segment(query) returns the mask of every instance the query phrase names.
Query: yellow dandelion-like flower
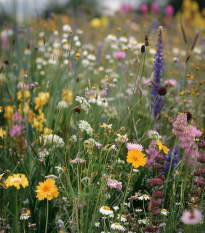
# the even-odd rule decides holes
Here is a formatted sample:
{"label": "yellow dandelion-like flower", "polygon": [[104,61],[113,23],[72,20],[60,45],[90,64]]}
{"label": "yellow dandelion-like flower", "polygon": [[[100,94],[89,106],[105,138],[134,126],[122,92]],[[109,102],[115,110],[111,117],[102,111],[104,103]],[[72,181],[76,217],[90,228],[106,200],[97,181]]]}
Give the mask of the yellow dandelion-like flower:
{"label": "yellow dandelion-like flower", "polygon": [[5,182],[7,188],[11,186],[13,186],[17,188],[18,189],[20,189],[20,185],[24,188],[28,186],[29,184],[27,177],[23,174],[13,174],[13,176],[9,176]]}
{"label": "yellow dandelion-like flower", "polygon": [[128,163],[132,163],[132,164],[134,168],[138,168],[140,166],[145,166],[147,158],[143,156],[145,156],[145,154],[144,154],[138,150],[134,149],[130,150],[132,151],[128,151],[127,160]]}
{"label": "yellow dandelion-like flower", "polygon": [[165,154],[168,154],[169,150],[166,146],[162,145],[161,141],[157,141],[156,145],[158,145],[160,151],[163,150]]}
{"label": "yellow dandelion-like flower", "polygon": [[51,200],[55,197],[57,198],[59,195],[58,189],[56,185],[55,184],[55,180],[54,180],[51,178],[48,179],[43,182],[39,182],[39,186],[38,184],[36,192],[37,194],[36,199],[37,197],[39,201],[44,200],[44,199]]}
{"label": "yellow dandelion-like flower", "polygon": [[1,127],[0,129],[0,138],[2,138],[3,139],[6,134],[5,129],[4,131]]}

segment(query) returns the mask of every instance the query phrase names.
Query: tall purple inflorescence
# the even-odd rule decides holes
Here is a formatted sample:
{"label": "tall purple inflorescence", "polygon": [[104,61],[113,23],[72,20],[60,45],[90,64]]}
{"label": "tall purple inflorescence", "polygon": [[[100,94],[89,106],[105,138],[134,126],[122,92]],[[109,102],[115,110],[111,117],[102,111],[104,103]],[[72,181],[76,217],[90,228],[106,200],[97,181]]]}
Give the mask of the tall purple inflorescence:
{"label": "tall purple inflorescence", "polygon": [[161,77],[163,73],[163,56],[162,52],[163,46],[162,47],[163,38],[162,34],[163,30],[162,26],[159,26],[158,33],[158,43],[156,46],[157,48],[155,56],[155,60],[153,69],[154,73],[154,75],[153,82],[157,85],[152,85],[151,92],[152,97],[152,101],[154,102],[152,106],[153,106],[154,116],[157,121],[159,118],[158,114],[159,115],[161,108],[164,103],[164,99],[158,95],[158,89],[162,86],[161,83]]}

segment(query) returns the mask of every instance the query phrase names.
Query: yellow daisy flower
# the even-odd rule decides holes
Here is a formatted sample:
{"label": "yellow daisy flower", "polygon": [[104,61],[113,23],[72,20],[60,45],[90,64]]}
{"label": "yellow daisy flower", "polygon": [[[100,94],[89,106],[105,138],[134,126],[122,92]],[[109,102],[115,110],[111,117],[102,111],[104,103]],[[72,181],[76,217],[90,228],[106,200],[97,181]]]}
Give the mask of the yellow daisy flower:
{"label": "yellow daisy flower", "polygon": [[143,156],[145,156],[145,154],[144,154],[138,150],[133,149],[130,151],[128,151],[127,160],[128,163],[132,163],[132,164],[134,168],[138,168],[140,166],[145,166],[147,158]]}
{"label": "yellow daisy flower", "polygon": [[7,188],[11,186],[13,186],[17,188],[18,189],[20,189],[20,185],[24,188],[28,186],[29,184],[27,177],[23,174],[13,174],[13,176],[9,176],[5,182]]}
{"label": "yellow daisy flower", "polygon": [[39,201],[44,200],[44,199],[51,200],[55,197],[57,198],[59,195],[58,189],[56,185],[55,184],[55,180],[54,180],[51,178],[48,179],[43,182],[39,182],[39,186],[38,184],[36,192],[37,194],[36,199],[37,197]]}

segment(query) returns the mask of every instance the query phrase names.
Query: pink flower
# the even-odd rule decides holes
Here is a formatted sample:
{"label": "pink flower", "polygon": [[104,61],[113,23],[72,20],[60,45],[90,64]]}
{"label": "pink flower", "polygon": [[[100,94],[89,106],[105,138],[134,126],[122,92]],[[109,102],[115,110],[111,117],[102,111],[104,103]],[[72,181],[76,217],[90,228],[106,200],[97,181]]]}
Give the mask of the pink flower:
{"label": "pink flower", "polygon": [[133,149],[141,151],[143,150],[143,146],[139,144],[129,143],[127,143],[128,152],[129,151],[131,151]]}
{"label": "pink flower", "polygon": [[107,184],[110,189],[115,188],[118,190],[122,188],[122,182],[118,182],[117,180],[113,180],[109,178],[107,182]]}
{"label": "pink flower", "polygon": [[166,16],[170,17],[171,16],[174,14],[174,9],[172,5],[167,5],[165,9]]}
{"label": "pink flower", "polygon": [[196,137],[200,137],[202,135],[201,131],[196,128],[196,126],[191,126],[191,134],[192,134]]}
{"label": "pink flower", "polygon": [[154,141],[152,141],[148,148],[148,149],[145,150],[147,154],[146,158],[147,156],[146,166],[149,166],[152,161],[156,158],[157,155],[158,157],[159,152],[156,146],[156,142]]}
{"label": "pink flower", "polygon": [[151,6],[154,13],[157,13],[159,9],[159,4],[157,2],[153,2]]}
{"label": "pink flower", "polygon": [[171,86],[175,86],[176,84],[176,80],[172,79],[170,79],[165,81],[164,80],[164,84],[169,87]]}
{"label": "pink flower", "polygon": [[179,140],[181,141],[180,146],[180,147],[184,148],[188,148],[192,146],[194,143],[194,136],[191,132],[191,127],[188,126],[187,121],[187,114],[183,113],[182,113],[178,115],[176,120],[173,124],[173,128],[174,127],[172,131],[175,135],[179,136]]}
{"label": "pink flower", "polygon": [[102,144],[98,143],[100,142],[95,142],[95,144],[99,150],[101,148]]}
{"label": "pink flower", "polygon": [[148,6],[146,4],[142,4],[140,8],[142,13],[145,14],[148,12]]}
{"label": "pink flower", "polygon": [[148,86],[152,86],[152,84],[150,82],[150,78],[145,79],[143,80],[143,84]]}
{"label": "pink flower", "polygon": [[126,53],[121,51],[118,51],[113,54],[114,58],[118,59],[122,59],[126,57]]}
{"label": "pink flower", "polygon": [[130,11],[133,11],[134,9],[135,8],[133,4],[124,3],[121,8],[121,11],[124,13],[126,13]]}
{"label": "pink flower", "polygon": [[199,223],[202,219],[203,217],[200,211],[196,209],[195,209],[191,211],[187,211],[187,209],[183,214],[181,218],[181,221],[186,224],[195,224]]}

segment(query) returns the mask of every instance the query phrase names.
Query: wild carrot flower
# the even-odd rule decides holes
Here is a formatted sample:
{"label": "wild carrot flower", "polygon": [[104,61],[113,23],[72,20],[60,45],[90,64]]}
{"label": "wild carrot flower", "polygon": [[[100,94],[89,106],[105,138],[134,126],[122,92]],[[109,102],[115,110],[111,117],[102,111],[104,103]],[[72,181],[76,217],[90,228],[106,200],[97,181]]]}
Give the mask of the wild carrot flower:
{"label": "wild carrot flower", "polygon": [[28,186],[29,184],[28,180],[24,174],[13,174],[13,176],[9,176],[5,182],[7,188],[11,186],[13,186],[17,188],[18,189],[20,189],[20,185],[24,188]]}
{"label": "wild carrot flower", "polygon": [[143,156],[145,156],[146,155],[141,152],[141,151],[134,149],[130,150],[132,151],[128,151],[127,160],[128,163],[132,163],[132,164],[134,168],[138,168],[140,166],[145,166],[147,158]]}
{"label": "wild carrot flower", "polygon": [[36,192],[37,193],[36,198],[38,198],[39,201],[44,200],[44,199],[51,200],[55,197],[57,198],[59,195],[58,189],[56,185],[55,184],[55,180],[54,180],[51,178],[48,179],[43,182],[39,182],[39,186],[38,184]]}

